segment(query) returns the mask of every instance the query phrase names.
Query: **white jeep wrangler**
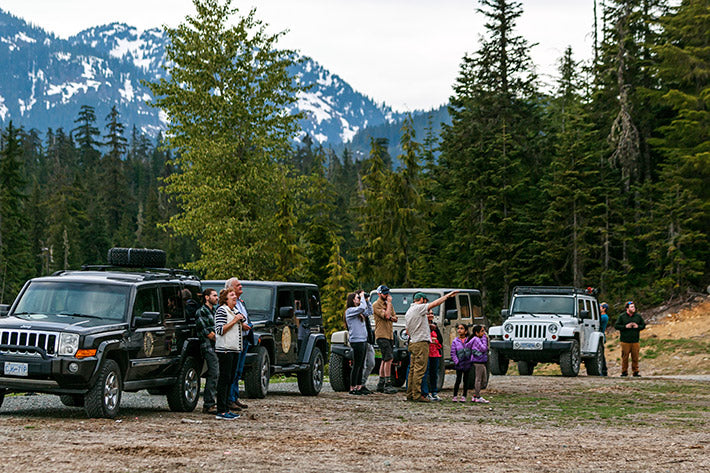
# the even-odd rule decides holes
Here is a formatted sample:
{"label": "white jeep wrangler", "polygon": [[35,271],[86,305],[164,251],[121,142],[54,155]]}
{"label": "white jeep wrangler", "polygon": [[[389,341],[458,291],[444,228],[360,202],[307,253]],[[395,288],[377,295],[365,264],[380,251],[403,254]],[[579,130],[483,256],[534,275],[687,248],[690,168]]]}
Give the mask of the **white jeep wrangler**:
{"label": "white jeep wrangler", "polygon": [[601,375],[604,363],[604,337],[600,330],[600,320],[599,307],[594,290],[569,287],[526,286],[514,288],[510,308],[501,312],[503,319],[502,325],[490,327],[490,350],[489,365],[493,375],[504,375],[507,371],[510,360],[516,361],[520,375],[532,375],[535,365],[540,362],[559,363],[563,376],[572,377],[578,375],[581,361],[584,361],[588,375]]}

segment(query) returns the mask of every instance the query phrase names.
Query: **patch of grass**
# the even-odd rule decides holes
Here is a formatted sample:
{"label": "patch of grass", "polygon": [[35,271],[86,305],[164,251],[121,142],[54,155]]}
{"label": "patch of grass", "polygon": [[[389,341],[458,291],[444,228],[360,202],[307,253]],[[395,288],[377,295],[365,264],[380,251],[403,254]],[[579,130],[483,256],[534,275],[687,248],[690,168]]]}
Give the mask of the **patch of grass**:
{"label": "patch of grass", "polygon": [[662,354],[676,353],[682,355],[686,355],[691,356],[699,354],[710,354],[710,342],[684,338],[678,339],[666,339],[650,338],[642,340],[643,357],[650,359],[656,358]]}

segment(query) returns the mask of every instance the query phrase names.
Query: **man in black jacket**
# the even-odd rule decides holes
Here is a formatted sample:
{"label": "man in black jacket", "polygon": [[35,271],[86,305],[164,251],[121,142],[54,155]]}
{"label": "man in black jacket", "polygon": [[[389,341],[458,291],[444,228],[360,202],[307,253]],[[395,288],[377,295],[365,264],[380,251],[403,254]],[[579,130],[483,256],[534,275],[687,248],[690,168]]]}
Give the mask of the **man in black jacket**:
{"label": "man in black jacket", "polygon": [[639,370],[639,352],[640,348],[639,335],[640,331],[644,329],[646,325],[642,317],[636,311],[635,305],[633,301],[626,302],[626,311],[620,315],[614,327],[620,331],[620,342],[622,353],[622,377],[628,376],[628,363],[629,355],[631,355],[633,376],[640,377]]}

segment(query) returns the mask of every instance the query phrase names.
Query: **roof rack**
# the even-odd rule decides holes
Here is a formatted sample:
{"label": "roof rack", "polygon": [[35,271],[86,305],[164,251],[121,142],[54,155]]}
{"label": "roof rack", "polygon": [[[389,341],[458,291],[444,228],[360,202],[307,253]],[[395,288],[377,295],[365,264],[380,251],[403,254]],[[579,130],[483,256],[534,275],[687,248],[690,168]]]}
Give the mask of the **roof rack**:
{"label": "roof rack", "polygon": [[82,265],[81,271],[107,271],[109,270],[121,272],[133,272],[142,273],[144,280],[173,279],[171,278],[186,279],[200,280],[197,276],[186,270],[170,268],[161,268],[139,267],[132,268],[127,266],[105,265]]}
{"label": "roof rack", "polygon": [[513,290],[513,294],[546,294],[569,295],[579,294],[596,295],[596,289],[588,288],[584,289],[580,288],[560,286],[516,286]]}

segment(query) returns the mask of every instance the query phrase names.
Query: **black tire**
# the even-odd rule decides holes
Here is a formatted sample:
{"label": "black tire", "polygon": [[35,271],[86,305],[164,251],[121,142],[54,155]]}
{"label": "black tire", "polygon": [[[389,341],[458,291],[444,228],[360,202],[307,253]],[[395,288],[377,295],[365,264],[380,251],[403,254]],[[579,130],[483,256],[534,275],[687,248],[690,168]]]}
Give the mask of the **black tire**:
{"label": "black tire", "polygon": [[83,395],[61,395],[59,396],[61,403],[68,407],[84,407],[85,400]]}
{"label": "black tire", "polygon": [[522,360],[517,362],[518,371],[520,375],[525,376],[529,376],[533,374],[534,368],[537,364],[535,362]]}
{"label": "black tire", "polygon": [[498,352],[498,350],[491,348],[489,354],[489,366],[491,374],[496,375],[504,375],[507,373],[509,365],[509,361],[506,356]]}
{"label": "black tire", "polygon": [[108,252],[108,264],[117,266],[134,267],[164,268],[166,265],[166,255],[165,251],[157,249],[135,248],[111,248]]}
{"label": "black tire", "polygon": [[187,356],[184,361],[179,371],[176,382],[171,386],[167,392],[167,400],[171,411],[178,412],[190,412],[194,410],[199,400],[200,378],[197,361],[191,356]]}
{"label": "black tire", "polygon": [[120,369],[116,361],[110,359],[106,359],[101,367],[98,378],[85,397],[85,402],[84,407],[88,416],[94,418],[114,418],[118,415],[122,391],[122,377]]}
{"label": "black tire", "polygon": [[580,367],[581,359],[579,344],[578,340],[573,340],[570,350],[562,353],[560,357],[560,366],[563,377],[574,377],[578,375]]}
{"label": "black tire", "polygon": [[325,363],[323,355],[319,348],[314,348],[309,361],[309,366],[308,370],[297,373],[298,386],[301,394],[305,396],[315,396],[319,394],[323,385]]}
{"label": "black tire", "polygon": [[584,362],[588,377],[589,376],[601,376],[603,372],[605,360],[604,359],[604,346],[602,340],[600,340],[598,346],[597,351],[594,357],[584,360]]}
{"label": "black tire", "polygon": [[344,392],[349,390],[350,374],[351,369],[349,360],[345,359],[342,355],[335,353],[331,353],[329,365],[329,376],[331,388],[337,392]]}
{"label": "black tire", "polygon": [[405,359],[400,362],[399,366],[393,365],[391,373],[391,379],[393,386],[398,387],[398,388],[404,386],[407,378],[407,369],[409,365],[409,359]]}
{"label": "black tire", "polygon": [[265,398],[268,392],[270,377],[270,359],[267,349],[260,345],[256,350],[256,354],[255,361],[246,373],[244,378],[245,388],[248,397],[253,398],[261,399]]}
{"label": "black tire", "polygon": [[6,392],[6,389],[0,389],[0,407],[1,407],[4,401],[5,396]]}

